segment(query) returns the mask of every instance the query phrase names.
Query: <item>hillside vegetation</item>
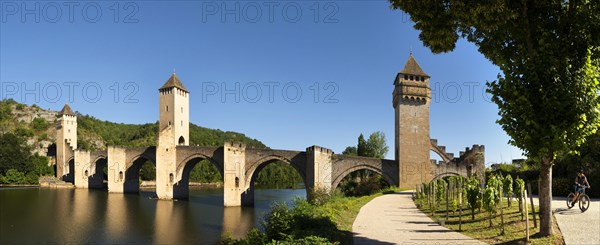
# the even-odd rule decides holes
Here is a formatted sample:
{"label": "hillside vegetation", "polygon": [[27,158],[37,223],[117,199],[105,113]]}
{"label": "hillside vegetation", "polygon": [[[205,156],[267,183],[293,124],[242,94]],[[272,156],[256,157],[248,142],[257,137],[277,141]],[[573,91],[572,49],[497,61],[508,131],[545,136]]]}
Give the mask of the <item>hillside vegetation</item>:
{"label": "hillside vegetation", "polygon": [[[53,157],[46,157],[55,142],[55,126],[58,122],[58,112],[42,109],[36,105],[27,106],[10,99],[0,100],[0,134],[2,141],[2,148],[0,148],[0,183],[16,183],[21,184],[30,183],[37,184],[37,176],[54,174],[53,170],[39,167],[53,164]],[[77,117],[78,149],[87,150],[102,150],[109,146],[140,147],[155,146],[159,123],[135,124],[118,123],[100,120],[90,115],[83,115],[76,111]],[[240,142],[246,144],[248,148],[267,148],[263,143],[256,139],[252,139],[241,133],[206,128],[190,123],[190,145],[211,146],[221,146],[226,141]],[[295,186],[302,181],[298,173],[290,166],[284,163],[269,164],[260,172],[256,181],[257,186],[283,188]],[[190,175],[192,181],[199,182],[219,182],[223,180],[216,167],[209,163],[204,162],[195,167]],[[145,166],[144,179],[152,179],[154,166]],[[15,178],[9,179],[5,177],[9,174]]]}

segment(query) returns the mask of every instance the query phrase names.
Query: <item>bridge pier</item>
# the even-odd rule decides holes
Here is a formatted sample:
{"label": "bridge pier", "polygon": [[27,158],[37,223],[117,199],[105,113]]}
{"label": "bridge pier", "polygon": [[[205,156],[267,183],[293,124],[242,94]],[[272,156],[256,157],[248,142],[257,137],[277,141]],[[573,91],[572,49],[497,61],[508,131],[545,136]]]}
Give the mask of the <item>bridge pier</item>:
{"label": "bridge pier", "polygon": [[74,180],[74,184],[76,188],[85,188],[85,189],[89,188],[89,177],[91,173],[90,167],[91,155],[89,151],[75,150],[74,154],[75,166]]}
{"label": "bridge pier", "polygon": [[107,151],[108,151],[108,187],[108,191],[111,193],[125,193],[125,184],[126,162],[126,153],[125,148],[109,146]]}
{"label": "bridge pier", "polygon": [[332,163],[333,151],[324,147],[316,146],[312,146],[307,148],[306,149],[306,165],[307,169],[306,176],[307,181],[306,185],[307,194],[307,198],[311,200],[312,196],[311,193],[314,191],[322,191],[329,192],[332,187],[332,169],[333,161]]}
{"label": "bridge pier", "polygon": [[[238,143],[225,142],[223,150],[223,166],[224,194],[224,206],[234,206],[249,205],[249,201],[253,203],[253,189],[251,194],[245,190],[250,189],[246,186],[245,165],[246,155],[245,153],[246,145]],[[252,198],[247,197],[252,194]],[[241,197],[245,195],[245,199]],[[247,202],[243,204],[243,200]]]}

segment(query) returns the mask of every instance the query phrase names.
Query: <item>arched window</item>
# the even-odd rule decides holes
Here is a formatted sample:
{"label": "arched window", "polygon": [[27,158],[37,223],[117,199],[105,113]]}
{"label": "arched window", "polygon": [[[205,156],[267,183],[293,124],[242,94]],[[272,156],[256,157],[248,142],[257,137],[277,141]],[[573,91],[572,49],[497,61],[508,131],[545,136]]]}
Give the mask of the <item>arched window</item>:
{"label": "arched window", "polygon": [[185,145],[185,140],[183,136],[180,136],[178,142],[179,145]]}
{"label": "arched window", "polygon": [[169,182],[172,183],[174,182],[174,177],[173,173],[170,173],[169,176]]}

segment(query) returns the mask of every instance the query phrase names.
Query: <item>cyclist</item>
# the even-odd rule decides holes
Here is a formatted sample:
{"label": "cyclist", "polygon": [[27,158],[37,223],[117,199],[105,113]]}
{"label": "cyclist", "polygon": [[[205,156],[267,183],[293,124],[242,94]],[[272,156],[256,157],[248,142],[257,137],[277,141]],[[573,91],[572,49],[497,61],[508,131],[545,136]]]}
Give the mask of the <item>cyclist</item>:
{"label": "cyclist", "polygon": [[576,202],[576,201],[580,194],[584,192],[584,187],[586,188],[590,188],[589,182],[587,180],[586,175],[585,177],[583,168],[580,168],[577,173],[577,175],[575,179],[575,195],[573,201],[572,199],[572,204],[573,206]]}

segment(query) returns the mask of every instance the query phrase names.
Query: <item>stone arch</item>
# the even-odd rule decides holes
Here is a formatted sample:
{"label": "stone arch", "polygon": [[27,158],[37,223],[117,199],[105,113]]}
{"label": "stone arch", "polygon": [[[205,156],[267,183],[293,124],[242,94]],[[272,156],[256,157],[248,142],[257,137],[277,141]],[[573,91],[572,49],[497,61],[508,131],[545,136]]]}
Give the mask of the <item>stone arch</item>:
{"label": "stone arch", "polygon": [[188,178],[189,176],[189,171],[191,171],[196,164],[203,160],[206,160],[210,162],[215,166],[216,166],[220,173],[223,178],[224,176],[223,166],[216,161],[216,160],[211,157],[204,154],[199,153],[195,153],[187,157],[183,160],[178,163],[176,169],[176,174],[177,179],[182,179],[186,174]]}
{"label": "stone arch", "polygon": [[342,179],[351,173],[355,171],[362,170],[370,170],[382,176],[386,181],[391,186],[395,185],[394,178],[393,178],[379,168],[377,168],[371,165],[367,164],[359,164],[347,169],[336,176],[333,180],[331,189],[334,190],[338,186]]}
{"label": "stone arch", "polygon": [[439,174],[433,177],[432,180],[432,181],[440,178],[451,176],[461,176],[461,175],[455,172],[446,172]]}
{"label": "stone arch", "polygon": [[94,159],[90,162],[89,170],[87,169],[84,171],[91,171],[87,174],[83,174],[88,178],[88,184],[89,188],[105,188],[104,181],[107,181],[108,175],[104,171],[104,167],[107,167],[108,161],[107,163],[108,158],[104,155],[100,155]]}
{"label": "stone arch", "polygon": [[182,161],[177,164],[176,170],[175,174],[169,172],[169,182],[173,184],[174,192],[174,196],[185,199],[189,198],[189,179],[191,170],[202,160],[206,160],[212,163],[217,168],[223,179],[224,179],[224,174],[222,165],[221,165],[211,157],[200,153],[196,153],[188,157]]}
{"label": "stone arch", "polygon": [[178,140],[178,145],[185,145],[186,142],[184,137],[182,136],[180,136]]}
{"label": "stone arch", "polygon": [[[68,173],[66,175],[62,176],[63,181],[72,183],[73,184],[74,184],[75,176],[75,163],[74,156],[70,156],[67,160],[66,162],[67,162]],[[57,172],[56,174],[58,174]]]}
{"label": "stone arch", "polygon": [[134,157],[126,164],[126,168],[124,173],[119,172],[119,176],[123,175],[124,186],[125,188],[125,192],[139,192],[139,184],[140,186],[139,177],[141,168],[146,161],[152,162],[155,166],[156,164],[155,160],[148,156],[144,154],[139,154]]}
{"label": "stone arch", "polygon": [[286,163],[293,167],[300,176],[306,188],[307,185],[306,174],[301,164],[288,158],[278,155],[270,155],[263,157],[254,162],[250,164],[245,173],[246,179],[246,186],[252,188],[256,177],[257,177],[259,172],[265,167],[270,164],[277,161],[281,161]]}

